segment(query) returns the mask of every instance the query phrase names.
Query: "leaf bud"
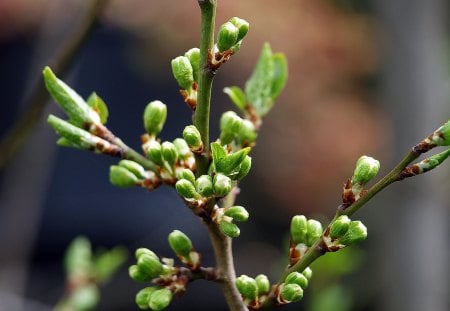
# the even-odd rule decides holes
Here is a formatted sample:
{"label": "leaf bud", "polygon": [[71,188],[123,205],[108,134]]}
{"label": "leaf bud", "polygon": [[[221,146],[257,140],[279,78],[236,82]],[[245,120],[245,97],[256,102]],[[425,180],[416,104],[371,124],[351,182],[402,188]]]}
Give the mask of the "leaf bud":
{"label": "leaf bud", "polygon": [[310,267],[306,267],[302,273],[308,280],[309,281],[312,277],[313,273],[311,268]]}
{"label": "leaf bud", "polygon": [[257,133],[253,124],[250,120],[243,119],[241,127],[237,135],[237,137],[241,144],[247,144],[247,145],[252,143],[256,140],[257,136]]}
{"label": "leaf bud", "polygon": [[302,273],[296,272],[292,272],[286,277],[285,282],[287,284],[296,284],[300,286],[301,286],[302,289],[305,289],[308,285],[308,280]]}
{"label": "leaf bud", "polygon": [[201,175],[195,182],[197,192],[203,196],[204,197],[209,197],[213,195],[214,191],[212,180],[212,178],[208,175]]}
{"label": "leaf bud", "polygon": [[161,144],[161,150],[163,159],[168,162],[171,166],[175,165],[178,159],[178,153],[176,148],[174,144],[170,142],[166,141]]}
{"label": "leaf bud", "polygon": [[197,128],[193,125],[189,125],[188,127],[187,125],[183,131],[183,137],[190,148],[191,150],[195,152],[200,151],[203,149],[203,141],[202,143],[201,135]]}
{"label": "leaf bud", "polygon": [[281,296],[285,302],[293,302],[301,300],[303,296],[303,289],[297,284],[285,284],[281,292]]}
{"label": "leaf bud", "polygon": [[164,164],[161,145],[158,141],[154,140],[147,142],[145,145],[147,156],[151,161],[160,166]]}
{"label": "leaf bud", "polygon": [[363,155],[357,160],[356,165],[352,179],[352,184],[365,184],[371,180],[377,174],[380,167],[380,162],[377,160],[371,157]]}
{"label": "leaf bud", "polygon": [[332,239],[336,239],[342,237],[347,231],[351,222],[350,218],[346,215],[342,215],[337,218],[332,224],[330,228],[330,236]]}
{"label": "leaf bud", "polygon": [[255,279],[257,285],[258,293],[259,295],[266,294],[269,292],[270,288],[270,282],[267,276],[263,274],[259,274]]}
{"label": "leaf bud", "polygon": [[234,221],[240,222],[244,222],[248,220],[249,214],[247,210],[244,207],[240,206],[234,206],[227,208],[224,214],[225,215],[230,217],[233,218]]}
{"label": "leaf bud", "polygon": [[223,174],[219,173],[218,173],[214,176],[213,183],[214,191],[215,195],[219,197],[223,197],[227,195],[231,190],[232,188],[232,184],[231,179]]}
{"label": "leaf bud", "polygon": [[234,138],[240,130],[243,119],[238,116],[234,111],[228,111],[224,113],[223,113],[220,120],[220,130],[221,132],[220,137],[221,143],[222,145],[229,144]]}
{"label": "leaf bud", "polygon": [[176,138],[173,142],[177,150],[178,154],[181,159],[185,160],[192,155],[192,153],[188,145],[184,139],[180,138]]}
{"label": "leaf bud", "polygon": [[238,237],[240,234],[240,230],[237,225],[223,220],[219,223],[221,231],[226,235],[232,238]]}
{"label": "leaf bud", "polygon": [[313,219],[309,219],[307,222],[307,227],[306,242],[307,246],[312,246],[316,241],[321,236],[323,231],[321,223],[318,221]]}
{"label": "leaf bud", "polygon": [[172,299],[173,295],[171,291],[167,288],[162,288],[157,290],[156,290],[150,295],[149,306],[152,310],[157,311],[159,311],[165,309],[170,303]]}
{"label": "leaf bud", "polygon": [[140,270],[137,265],[133,265],[129,267],[129,275],[133,280],[141,282],[149,281],[152,279],[150,278],[149,278],[147,274]]}
{"label": "leaf bud", "polygon": [[132,173],[137,177],[140,179],[145,179],[147,176],[148,175],[145,170],[141,165],[136,162],[129,160],[124,159],[119,162],[118,165],[125,168]]}
{"label": "leaf bud", "polygon": [[194,81],[193,68],[188,58],[184,56],[179,56],[171,61],[172,71],[174,76],[178,83],[181,88],[186,90],[190,90]]}
{"label": "leaf bud", "polygon": [[181,179],[176,182],[175,186],[177,191],[179,195],[186,199],[200,199],[201,197],[196,191],[194,186],[189,180],[185,179]]}
{"label": "leaf bud", "polygon": [[230,22],[235,26],[237,27],[239,31],[238,36],[236,41],[239,41],[243,39],[248,32],[249,30],[249,23],[245,20],[238,17],[234,17],[229,20],[229,22]]}
{"label": "leaf bud", "polygon": [[150,279],[152,279],[160,275],[163,269],[162,265],[159,259],[147,254],[143,254],[138,258],[137,263],[138,269]]}
{"label": "leaf bud", "polygon": [[436,130],[431,136],[432,142],[439,146],[446,146],[450,145],[450,120],[448,120],[448,121]]}
{"label": "leaf bud", "polygon": [[290,230],[291,238],[294,244],[298,244],[307,242],[306,241],[307,227],[307,220],[305,216],[303,215],[297,215],[292,218],[290,226]]}
{"label": "leaf bud", "polygon": [[175,230],[169,234],[168,239],[169,244],[171,248],[175,253],[177,256],[188,257],[189,257],[190,252],[193,250],[193,246],[191,241],[187,235],[182,232],[178,230]]}
{"label": "leaf bud", "polygon": [[193,75],[194,81],[198,81],[198,74],[200,59],[200,49],[198,48],[192,48],[183,55],[188,58],[192,67],[193,71]]}
{"label": "leaf bud", "polygon": [[230,22],[225,22],[227,23],[222,24],[219,30],[217,37],[217,46],[220,52],[223,52],[229,49],[234,45],[237,43],[239,34],[239,29],[234,25]]}
{"label": "leaf bud", "polygon": [[236,279],[235,283],[238,290],[244,298],[249,300],[251,301],[255,300],[258,295],[258,286],[256,280],[246,275],[241,275]]}
{"label": "leaf bud", "polygon": [[99,115],[101,124],[105,124],[107,121],[109,112],[107,106],[103,100],[94,92],[87,98],[86,103]]}
{"label": "leaf bud", "polygon": [[183,169],[179,174],[177,178],[180,179],[185,179],[192,183],[194,186],[195,182],[195,176],[193,172],[189,169]]}
{"label": "leaf bud", "polygon": [[157,136],[161,131],[165,123],[167,116],[167,108],[165,104],[158,100],[156,100],[149,103],[146,107],[143,114],[144,126],[148,134],[153,136]]}
{"label": "leaf bud", "polygon": [[366,239],[367,237],[367,229],[365,225],[360,221],[352,221],[350,222],[348,230],[343,237],[339,239],[339,242],[345,245],[349,245],[357,243]]}
{"label": "leaf bud", "polygon": [[251,157],[247,155],[242,162],[239,168],[238,174],[234,176],[234,179],[238,180],[242,180],[245,176],[247,176],[250,171],[252,163],[252,159]]}
{"label": "leaf bud", "polygon": [[424,173],[435,168],[444,162],[450,155],[450,149],[448,149],[442,152],[431,156],[425,159],[420,162],[413,165],[414,167],[415,165],[418,169],[418,174]]}
{"label": "leaf bud", "polygon": [[141,310],[145,310],[149,309],[149,303],[151,294],[155,291],[156,291],[156,287],[148,287],[141,289],[136,295],[135,302],[136,300],[136,303]]}
{"label": "leaf bud", "polygon": [[138,182],[138,178],[131,172],[122,166],[112,165],[110,168],[109,177],[110,181],[114,186],[123,188],[135,186]]}

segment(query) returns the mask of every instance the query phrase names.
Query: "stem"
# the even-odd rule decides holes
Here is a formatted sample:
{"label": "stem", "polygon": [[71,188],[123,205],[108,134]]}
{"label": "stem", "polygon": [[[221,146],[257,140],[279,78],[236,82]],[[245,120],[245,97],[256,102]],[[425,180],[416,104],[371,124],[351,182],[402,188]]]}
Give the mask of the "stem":
{"label": "stem", "polygon": [[[28,101],[32,101],[25,110],[10,128],[0,143],[0,168],[4,167],[7,163],[14,155],[18,149],[22,146],[33,127],[39,121],[48,99],[49,93],[47,92],[42,79],[40,79],[31,92]],[[50,65],[56,75],[61,77],[67,71],[75,54],[79,51],[95,27],[99,15],[107,1],[105,0],[94,0],[89,8],[83,20],[73,34],[67,37],[68,38],[63,44],[60,50],[53,59]]]}
{"label": "stem", "polygon": [[154,163],[133,149],[128,146],[120,139],[116,137],[112,140],[112,142],[123,150],[123,158],[130,160],[132,160],[140,164],[145,168],[154,172],[158,172],[157,167]]}
{"label": "stem", "polygon": [[201,175],[206,172],[209,161],[209,130],[210,108],[210,104],[212,84],[214,76],[214,72],[209,65],[209,55],[213,48],[214,44],[214,33],[216,9],[217,5],[217,0],[198,0],[201,11],[201,27],[200,50],[200,57],[198,81],[197,100],[196,110],[193,116],[193,123],[199,131],[205,148],[203,155],[196,155],[197,171],[197,175]]}

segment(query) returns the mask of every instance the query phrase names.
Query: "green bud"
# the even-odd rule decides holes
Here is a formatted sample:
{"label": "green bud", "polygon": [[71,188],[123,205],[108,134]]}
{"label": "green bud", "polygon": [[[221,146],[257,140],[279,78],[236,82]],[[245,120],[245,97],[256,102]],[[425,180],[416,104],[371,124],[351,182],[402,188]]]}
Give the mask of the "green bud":
{"label": "green bud", "polygon": [[293,302],[301,300],[303,296],[303,289],[297,284],[285,284],[281,292],[281,297],[287,302]]}
{"label": "green bud", "polygon": [[166,161],[172,166],[177,162],[178,158],[178,153],[176,148],[174,144],[170,142],[166,141],[161,144],[161,150],[163,158]]}
{"label": "green bud", "polygon": [[147,155],[150,160],[161,167],[164,164],[161,145],[158,141],[154,140],[147,142],[145,145]]}
{"label": "green bud", "polygon": [[239,169],[238,173],[235,177],[234,175],[234,179],[238,180],[242,180],[245,176],[247,176],[250,171],[252,162],[252,158],[250,156],[246,156],[242,162]]}
{"label": "green bud", "polygon": [[141,289],[136,295],[135,302],[136,300],[136,303],[140,309],[145,310],[149,309],[149,305],[150,297],[152,294],[152,293],[156,291],[156,287],[148,287]]}
{"label": "green bud", "polygon": [[222,197],[226,196],[231,190],[232,188],[232,183],[230,178],[220,173],[217,173],[214,177],[213,182],[215,196]]}
{"label": "green bud", "polygon": [[380,162],[377,160],[371,157],[363,155],[357,160],[356,165],[352,179],[352,184],[364,184],[370,181],[377,174],[380,167]]}
{"label": "green bud", "polygon": [[259,274],[255,279],[257,285],[258,293],[259,295],[266,294],[269,292],[270,288],[270,282],[267,276],[263,274]]}
{"label": "green bud", "polygon": [[179,174],[177,178],[180,179],[185,179],[192,183],[194,186],[195,182],[195,176],[193,172],[189,169],[183,169]]}
{"label": "green bud", "polygon": [[252,302],[258,295],[258,286],[256,280],[246,275],[241,275],[236,279],[235,283],[238,290],[244,298],[248,299]]}
{"label": "green bud", "polygon": [[239,41],[243,39],[248,32],[249,30],[249,23],[245,20],[238,17],[234,17],[229,20],[229,22],[230,22],[235,26],[237,27],[239,31],[238,36],[236,41]]}
{"label": "green bud", "polygon": [[424,173],[435,168],[445,161],[450,155],[450,149],[447,149],[447,150],[429,157],[425,159],[418,163],[414,164],[418,168],[418,172],[419,174]]}
{"label": "green bud", "polygon": [[300,286],[301,286],[302,289],[305,289],[308,285],[308,280],[302,273],[296,272],[292,272],[286,277],[285,282],[287,284],[296,284]]}
{"label": "green bud", "polygon": [[341,215],[343,216],[338,217],[332,224],[330,228],[330,236],[332,239],[336,239],[342,237],[347,231],[351,222],[350,218],[345,215]]}
{"label": "green bud", "polygon": [[143,114],[144,126],[148,134],[156,136],[160,133],[165,123],[167,116],[167,108],[165,104],[160,101],[156,100],[149,103],[146,107]]}
{"label": "green bud", "polygon": [[197,179],[195,183],[197,192],[200,194],[204,197],[209,197],[213,195],[214,191],[212,180],[212,178],[208,175],[202,175]]}
{"label": "green bud", "polygon": [[162,265],[159,259],[147,254],[143,254],[138,258],[137,263],[138,269],[149,278],[152,279],[160,275],[162,271],[163,270]]}
{"label": "green bud", "polygon": [[162,288],[157,290],[156,290],[150,295],[149,306],[151,309],[155,311],[159,311],[165,309],[170,303],[172,299],[173,295],[171,291],[167,288]]}
{"label": "green bud", "polygon": [[173,74],[178,83],[181,88],[186,90],[190,90],[194,81],[193,68],[188,58],[184,56],[179,56],[171,61],[172,69]]}
{"label": "green bud", "polygon": [[244,119],[242,122],[241,127],[238,133],[237,132],[237,137],[240,143],[243,144],[249,144],[253,143],[256,139],[257,138],[257,134],[254,126],[252,122],[248,120]]}
{"label": "green bud", "polygon": [[94,92],[88,97],[87,102],[88,106],[89,106],[99,115],[101,123],[104,124],[108,121],[107,120],[109,113],[107,106],[103,100]]}
{"label": "green bud", "polygon": [[194,186],[189,180],[185,179],[181,179],[176,182],[175,186],[177,191],[179,195],[186,199],[200,199],[201,197],[196,191]]}
{"label": "green bud", "polygon": [[220,227],[220,228],[224,234],[232,238],[235,238],[239,236],[240,234],[240,230],[237,225],[234,224],[226,221],[222,221],[219,223]]}
{"label": "green bud", "polygon": [[292,218],[290,226],[290,230],[291,238],[294,244],[298,244],[307,242],[306,241],[307,227],[307,220],[305,216],[303,215],[297,215]]}
{"label": "green bud", "polygon": [[341,238],[340,237],[339,242],[345,245],[349,245],[357,243],[366,239],[367,237],[367,229],[365,225],[360,221],[351,221],[348,230],[345,235]]}
{"label": "green bud", "polygon": [[90,124],[101,123],[99,114],[92,109],[84,100],[82,97],[66,84],[55,76],[55,75],[48,66],[43,69],[43,76],[46,87],[49,93],[65,112],[72,123],[78,127],[84,127],[85,124]]}
{"label": "green bud", "polygon": [[194,81],[198,81],[198,74],[200,59],[200,49],[198,48],[192,48],[186,52],[184,56],[188,58],[192,67],[193,71],[193,75]]}
{"label": "green bud", "polygon": [[123,188],[135,186],[139,180],[138,179],[134,174],[125,168],[120,166],[114,165],[113,164],[110,168],[109,177],[110,181],[114,186]]}
{"label": "green bud", "polygon": [[183,132],[183,136],[186,142],[193,152],[194,151],[201,151],[203,148],[203,144],[200,133],[197,128],[193,125],[188,125],[190,126],[186,126]]}
{"label": "green bud", "polygon": [[135,256],[137,260],[138,260],[140,256],[145,255],[150,256],[154,258],[159,259],[157,255],[152,251],[146,248],[138,248],[135,252]]}
{"label": "green bud", "polygon": [[129,160],[122,160],[117,164],[120,166],[125,168],[132,173],[137,177],[141,179],[142,179],[146,178],[148,174],[146,173],[145,169],[141,165],[136,162]]}
{"label": "green bud", "polygon": [[307,227],[306,242],[307,246],[312,246],[316,241],[321,236],[323,231],[321,223],[318,221],[313,219],[309,219],[307,222]]}
{"label": "green bud", "polygon": [[312,277],[312,273],[313,275],[312,269],[309,267],[307,267],[302,273],[309,281]]}
{"label": "green bud", "polygon": [[171,248],[176,254],[176,255],[184,257],[189,257],[190,252],[193,250],[193,246],[191,241],[187,235],[182,232],[178,230],[175,230],[169,234],[168,239],[169,244]]}
{"label": "green bud", "polygon": [[251,148],[250,147],[246,147],[236,152],[230,154],[225,157],[216,163],[215,164],[216,170],[227,175],[231,174],[234,170],[238,169],[239,167],[246,157],[251,150]]}
{"label": "green bud", "polygon": [[224,214],[227,216],[231,217],[234,221],[243,222],[248,220],[249,214],[247,210],[243,207],[241,206],[233,206],[229,208],[228,207]]}
{"label": "green bud", "polygon": [[176,138],[173,142],[177,150],[178,154],[181,159],[185,160],[192,155],[192,153],[189,147],[184,139],[180,138]]}
{"label": "green bud", "polygon": [[440,146],[446,146],[450,145],[450,120],[447,121],[447,122],[440,127],[433,133],[432,138],[432,142]]}
{"label": "green bud", "polygon": [[221,132],[220,137],[221,143],[222,145],[229,144],[240,130],[243,119],[238,116],[235,112],[231,111],[226,111],[228,112],[223,113],[220,120],[220,130]]}
{"label": "green bud", "polygon": [[234,45],[237,43],[239,34],[239,29],[234,25],[230,22],[225,22],[219,29],[219,31],[217,37],[217,46],[220,52],[223,52],[229,49]]}
{"label": "green bud", "polygon": [[133,265],[129,267],[129,275],[133,280],[141,282],[150,281],[151,278],[145,273],[140,270],[137,265]]}

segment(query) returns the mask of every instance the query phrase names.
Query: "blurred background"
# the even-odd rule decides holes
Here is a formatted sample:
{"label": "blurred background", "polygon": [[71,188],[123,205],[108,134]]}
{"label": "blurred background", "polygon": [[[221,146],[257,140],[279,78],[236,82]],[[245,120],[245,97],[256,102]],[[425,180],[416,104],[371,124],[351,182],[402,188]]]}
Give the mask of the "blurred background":
{"label": "blurred background", "polygon": [[[222,90],[226,86],[237,85],[243,87],[252,70],[264,42],[270,42],[273,50],[285,53],[289,62],[289,81],[273,110],[264,120],[257,147],[252,151],[254,169],[241,185],[242,192],[236,202],[250,210],[251,220],[241,226],[241,238],[233,240],[237,273],[252,275],[267,273],[274,282],[284,265],[290,218],[296,214],[304,214],[327,222],[339,203],[343,182],[351,176],[356,159],[364,153],[382,161],[380,175],[392,168],[410,148],[448,119],[450,91],[450,4],[445,0],[412,1],[364,0],[271,0],[218,1],[217,26],[236,15],[250,21],[251,29],[241,49],[219,72],[215,80],[212,104],[212,139],[218,135],[217,122],[221,113],[234,108]],[[44,121],[49,113],[62,114],[53,102],[48,103],[24,144],[0,172],[0,310],[50,310],[64,292],[64,273],[62,265],[64,250],[73,238],[81,234],[89,238],[94,247],[124,245],[132,252],[138,247],[148,247],[163,256],[172,256],[165,239],[172,230],[179,229],[188,234],[204,257],[205,266],[215,263],[206,230],[170,188],[162,187],[150,193],[140,189],[120,190],[108,183],[108,168],[118,160],[55,146],[56,136]],[[369,227],[369,238],[358,248],[349,249],[335,258],[324,257],[316,263],[316,276],[302,303],[285,309],[318,311],[333,310],[449,310],[449,163],[436,171],[389,187],[356,215]],[[196,1],[135,0],[121,1],[105,1],[97,13],[98,22],[65,70],[63,78],[85,98],[94,90],[106,101],[110,111],[108,127],[132,147],[139,148],[139,136],[143,133],[142,112],[148,101],[159,99],[168,105],[168,121],[162,133],[162,139],[175,139],[190,121],[191,114],[178,92],[178,86],[171,74],[170,60],[198,44],[200,15]],[[18,117],[29,112],[43,66],[52,63],[64,44],[78,32],[92,6],[92,1],[20,0],[0,0],[0,137],[4,138]],[[127,263],[103,289],[99,310],[135,310],[134,295],[142,287],[128,278]],[[182,299],[174,299],[170,310],[227,310],[217,285],[200,281],[191,284]]]}

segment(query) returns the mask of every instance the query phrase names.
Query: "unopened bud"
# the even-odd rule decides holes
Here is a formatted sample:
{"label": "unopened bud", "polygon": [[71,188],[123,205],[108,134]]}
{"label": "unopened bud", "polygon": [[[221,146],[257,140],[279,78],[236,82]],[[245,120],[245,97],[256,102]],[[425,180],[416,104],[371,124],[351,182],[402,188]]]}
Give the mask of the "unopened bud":
{"label": "unopened bud", "polygon": [[307,225],[307,220],[305,216],[303,215],[297,215],[292,218],[290,226],[290,230],[291,238],[294,244],[306,243]]}
{"label": "unopened bud", "polygon": [[357,243],[362,241],[366,239],[367,237],[367,229],[365,225],[360,221],[351,221],[348,230],[345,235],[341,238],[340,237],[339,242],[345,245],[349,245]]}
{"label": "unopened bud", "polygon": [[219,223],[221,231],[226,235],[232,238],[238,237],[240,234],[240,230],[237,225],[234,224],[230,222],[224,221],[222,221]]}
{"label": "unopened bud", "polygon": [[251,157],[247,155],[242,162],[239,168],[238,174],[236,176],[232,177],[237,180],[240,180],[247,176],[250,171],[252,163],[252,159]]}
{"label": "unopened bud", "polygon": [[223,174],[219,173],[218,173],[214,176],[213,183],[214,191],[215,195],[219,197],[223,197],[227,195],[231,190],[232,188],[232,184],[231,179]]}
{"label": "unopened bud", "polygon": [[257,285],[258,293],[259,295],[266,294],[269,292],[270,288],[270,282],[267,276],[263,274],[259,274],[255,279]]}
{"label": "unopened bud", "polygon": [[244,119],[242,123],[241,127],[237,135],[237,137],[241,144],[245,144],[249,145],[255,141],[257,137],[257,133],[255,129],[254,125],[251,121]]}
{"label": "unopened bud", "polygon": [[172,166],[177,162],[178,158],[178,153],[176,148],[173,143],[166,141],[161,144],[161,150],[163,159],[169,163]]}
{"label": "unopened bud", "polygon": [[303,289],[297,284],[285,284],[281,292],[281,296],[285,302],[293,302],[301,300],[303,296]]}
{"label": "unopened bud", "polygon": [[235,221],[240,222],[244,222],[248,220],[249,214],[247,210],[244,207],[240,206],[233,206],[231,207],[226,209],[224,215],[231,217]]}
{"label": "unopened bud", "polygon": [[450,120],[448,120],[448,121],[436,130],[433,134],[431,138],[433,143],[434,143],[439,146],[446,146],[450,145]]}
{"label": "unopened bud", "polygon": [[158,141],[154,140],[147,142],[145,145],[147,155],[150,160],[161,167],[164,164],[163,159],[161,145]]}
{"label": "unopened bud", "polygon": [[445,161],[450,155],[450,149],[448,149],[442,152],[431,156],[425,159],[420,162],[413,165],[414,166],[416,166],[418,170],[418,174],[424,173],[435,168]]}
{"label": "unopened bud", "polygon": [[198,81],[198,74],[200,59],[200,49],[198,48],[192,48],[186,52],[184,56],[188,58],[191,64],[193,71],[193,75],[194,81]]}
{"label": "unopened bud", "polygon": [[150,295],[149,306],[152,310],[157,311],[159,311],[165,309],[170,303],[172,299],[173,295],[171,291],[167,288],[162,288],[157,290],[156,290]]}
{"label": "unopened bud", "polygon": [[133,280],[141,282],[149,281],[152,279],[148,277],[148,275],[143,272],[139,269],[137,265],[133,265],[129,267],[129,275]]}
{"label": "unopened bud", "polygon": [[181,88],[186,90],[190,90],[194,81],[193,70],[192,66],[188,58],[184,56],[179,56],[171,61],[172,71],[174,76],[178,83]]}
{"label": "unopened bud", "polygon": [[239,34],[239,29],[234,25],[230,22],[225,22],[219,29],[219,31],[217,37],[217,46],[220,52],[226,51],[227,50],[237,43],[237,41]]}
{"label": "unopened bud", "polygon": [[201,135],[197,128],[193,125],[189,125],[188,127],[187,125],[183,131],[183,136],[186,142],[191,149],[193,152],[200,151],[203,149],[203,143],[201,137]]}
{"label": "unopened bud", "polygon": [[171,248],[175,253],[177,256],[188,257],[189,257],[189,253],[193,250],[193,246],[191,241],[187,235],[182,232],[178,230],[175,230],[169,234],[168,239],[169,244]]}
{"label": "unopened bud", "polygon": [[136,295],[135,302],[136,300],[136,303],[140,309],[145,310],[149,309],[149,302],[151,294],[156,290],[156,287],[148,287],[141,289]]}
{"label": "unopened bud", "polygon": [[178,154],[181,159],[185,160],[190,156],[192,155],[191,151],[185,140],[181,138],[176,138],[173,142],[177,150]]}
{"label": "unopened bud", "polygon": [[237,27],[239,31],[238,36],[236,41],[239,41],[243,39],[248,32],[249,30],[249,23],[245,20],[238,17],[234,17],[229,20],[229,22],[230,22]]}
{"label": "unopened bud", "polygon": [[307,222],[307,227],[306,242],[307,246],[312,246],[316,241],[321,236],[323,231],[321,223],[318,221],[313,219],[309,219]]}
{"label": "unopened bud", "polygon": [[238,116],[235,112],[231,111],[226,111],[228,112],[223,113],[220,120],[220,129],[221,133],[220,136],[221,144],[224,145],[229,144],[234,138],[240,130],[243,119]]}
{"label": "unopened bud", "polygon": [[251,301],[253,301],[258,295],[258,288],[256,280],[246,275],[241,275],[236,279],[235,283],[238,290],[243,297]]}
{"label": "unopened bud", "polygon": [[141,179],[142,179],[146,178],[148,174],[146,173],[145,169],[141,165],[136,162],[129,160],[122,160],[117,164],[120,166],[125,168],[132,173],[137,177]]}
{"label": "unopened bud", "polygon": [[165,104],[160,101],[156,100],[149,103],[146,107],[144,111],[143,117],[144,121],[144,126],[148,134],[155,136],[160,133],[165,123],[167,115],[167,108]]}
{"label": "unopened bud", "polygon": [[109,177],[110,181],[114,186],[123,188],[135,186],[138,182],[138,178],[131,172],[125,168],[120,166],[115,165],[111,165],[110,168]]}
{"label": "unopened bud", "polygon": [[136,259],[140,259],[138,258],[143,255],[147,255],[152,257],[158,259],[158,256],[152,251],[146,248],[139,248],[135,251],[135,255]]}
{"label": "unopened bud", "polygon": [[302,273],[296,272],[292,272],[286,277],[285,282],[287,284],[296,284],[300,286],[301,286],[302,289],[305,289],[308,285],[308,280]]}
{"label": "unopened bud", "polygon": [[348,231],[351,221],[349,217],[345,215],[342,215],[337,218],[332,224],[330,228],[330,236],[332,239],[336,239],[341,237]]}
{"label": "unopened bud", "polygon": [[311,268],[309,267],[307,267],[307,269],[306,267],[302,273],[309,281],[312,278],[313,272]]}
{"label": "unopened bud", "polygon": [[213,195],[214,191],[212,179],[209,175],[201,175],[195,182],[197,192],[203,196],[204,197],[209,197]]}
{"label": "unopened bud", "polygon": [[193,172],[189,169],[184,169],[179,173],[178,178],[179,179],[185,179],[192,183],[194,186],[195,182],[195,176]]}
{"label": "unopened bud", "polygon": [[180,196],[181,196],[186,199],[200,199],[201,197],[196,191],[194,185],[189,180],[185,179],[181,179],[177,181],[175,185],[176,189]]}
{"label": "unopened bud", "polygon": [[363,155],[357,160],[356,165],[352,179],[352,184],[364,184],[370,181],[377,174],[380,167],[380,162],[377,160],[371,157]]}

